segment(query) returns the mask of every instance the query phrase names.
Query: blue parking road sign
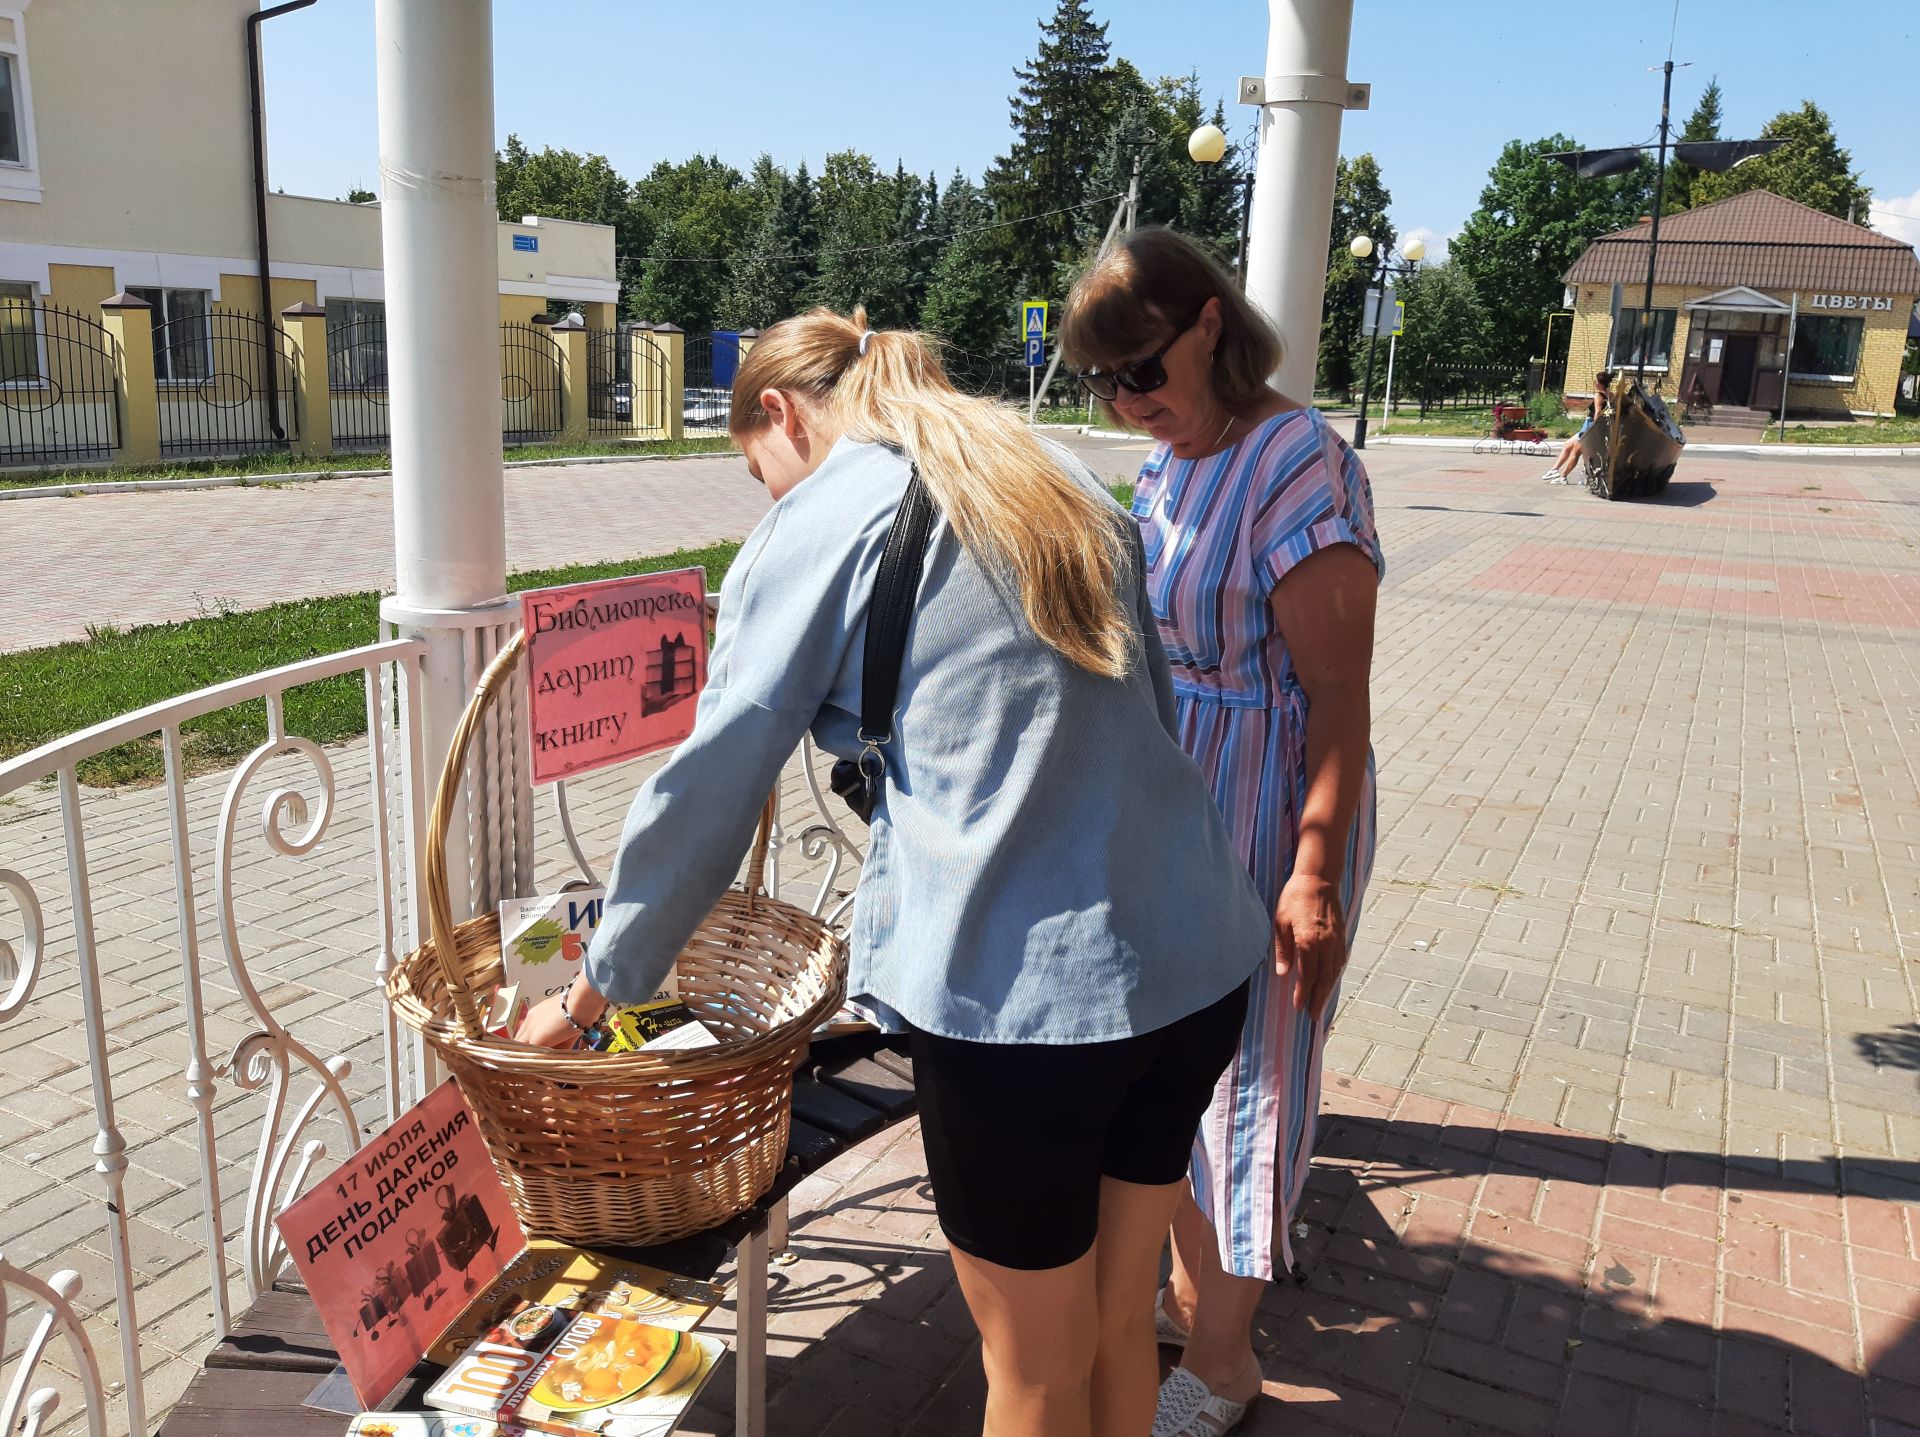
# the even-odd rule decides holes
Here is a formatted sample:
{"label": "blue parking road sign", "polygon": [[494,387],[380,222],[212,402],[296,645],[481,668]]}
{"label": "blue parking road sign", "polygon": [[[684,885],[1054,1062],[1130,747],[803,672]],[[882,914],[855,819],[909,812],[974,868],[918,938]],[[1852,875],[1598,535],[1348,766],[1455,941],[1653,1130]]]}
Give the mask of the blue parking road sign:
{"label": "blue parking road sign", "polygon": [[1025,358],[1026,368],[1044,368],[1047,362],[1045,350],[1045,341],[1038,337],[1029,337],[1025,342]]}

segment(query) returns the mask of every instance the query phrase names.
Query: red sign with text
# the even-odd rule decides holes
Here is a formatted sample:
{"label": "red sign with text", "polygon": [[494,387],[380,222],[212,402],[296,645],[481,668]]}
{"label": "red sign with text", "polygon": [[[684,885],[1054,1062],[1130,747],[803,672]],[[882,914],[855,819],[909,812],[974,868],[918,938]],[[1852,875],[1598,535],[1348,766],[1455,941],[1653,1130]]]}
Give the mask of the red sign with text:
{"label": "red sign with text", "polygon": [[533,783],[546,783],[673,746],[691,734],[697,697],[706,679],[708,653],[705,570],[695,568],[525,592],[521,595],[529,665],[529,737]]}
{"label": "red sign with text", "polygon": [[362,1404],[371,1409],[382,1401],[451,1325],[474,1296],[487,1288],[525,1247],[525,1236],[457,1084],[447,1081],[276,1218],[277,1226]]}

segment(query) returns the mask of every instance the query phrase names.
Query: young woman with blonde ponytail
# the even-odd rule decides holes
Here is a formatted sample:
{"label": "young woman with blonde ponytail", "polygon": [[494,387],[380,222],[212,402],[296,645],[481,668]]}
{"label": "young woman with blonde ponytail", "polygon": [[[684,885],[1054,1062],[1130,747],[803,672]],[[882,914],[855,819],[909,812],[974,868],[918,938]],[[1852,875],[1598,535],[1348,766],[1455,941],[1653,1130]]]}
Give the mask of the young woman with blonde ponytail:
{"label": "young woman with blonde ponytail", "polygon": [[1172,687],[1143,587],[1144,560],[1135,528],[1090,472],[997,405],[955,392],[930,347],[913,333],[869,331],[865,317],[818,310],[770,328],[740,365],[731,430],[776,504],[742,549],[724,585],[715,647],[693,734],[638,793],[616,858],[603,919],[580,981],[529,1017],[522,1038],[567,1047],[606,1004],[650,994],[736,870],[763,800],[805,731],[842,758],[858,756],[865,629],[881,551],[915,471],[936,505],[902,667],[894,728],[852,924],[849,990],[911,1040],[929,1175],[965,1297],[982,1332],[991,1437],[1146,1437],[1158,1381],[1152,1316],[1158,1257],[1199,1118],[1240,1034],[1248,979],[1271,949],[1271,923],[1196,768],[1174,738]]}

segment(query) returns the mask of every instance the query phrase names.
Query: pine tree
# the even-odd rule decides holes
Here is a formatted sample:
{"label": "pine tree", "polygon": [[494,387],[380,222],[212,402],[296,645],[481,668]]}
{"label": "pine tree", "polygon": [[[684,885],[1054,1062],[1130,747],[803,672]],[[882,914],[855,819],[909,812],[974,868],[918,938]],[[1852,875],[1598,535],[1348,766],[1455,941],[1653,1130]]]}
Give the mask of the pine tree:
{"label": "pine tree", "polygon": [[808,259],[807,227],[811,184],[803,165],[792,178],[775,169],[773,177],[765,177],[757,165],[752,188],[773,190],[772,200],[732,265],[719,317],[732,328],[763,328],[798,312],[811,275]]}
{"label": "pine tree", "polygon": [[1796,110],[1782,111],[1762,130],[1762,138],[1786,138],[1792,142],[1768,155],[1748,161],[1724,173],[1699,175],[1692,184],[1692,200],[1696,206],[1760,188],[1844,219],[1851,213],[1863,224],[1867,217],[1872,193],[1852,166],[1851,153],[1838,145],[1828,114],[1809,99]]}
{"label": "pine tree", "polygon": [[990,212],[978,189],[957,173],[944,194],[939,223],[949,237],[933,268],[920,321],[922,329],[945,340],[943,360],[956,385],[975,393],[1004,393],[1016,354],[1018,300],[993,242],[996,232],[980,228],[990,222]]}
{"label": "pine tree", "polygon": [[[1681,141],[1698,142],[1720,140],[1722,136],[1720,128],[1723,110],[1722,92],[1715,76],[1709,83],[1678,137]],[[1690,208],[1693,203],[1693,184],[1701,172],[1682,161],[1671,159],[1666,178],[1666,200],[1662,214],[1671,214]]]}
{"label": "pine tree", "polygon": [[1074,246],[1077,207],[1087,194],[1087,178],[1116,114],[1105,25],[1095,22],[1086,0],[1059,0],[1053,16],[1040,24],[1041,38],[1035,57],[1015,71],[1019,87],[1008,103],[1014,144],[990,169],[985,187],[1000,217],[1027,221],[1004,232],[997,246],[1025,288],[1046,284],[1056,263]]}

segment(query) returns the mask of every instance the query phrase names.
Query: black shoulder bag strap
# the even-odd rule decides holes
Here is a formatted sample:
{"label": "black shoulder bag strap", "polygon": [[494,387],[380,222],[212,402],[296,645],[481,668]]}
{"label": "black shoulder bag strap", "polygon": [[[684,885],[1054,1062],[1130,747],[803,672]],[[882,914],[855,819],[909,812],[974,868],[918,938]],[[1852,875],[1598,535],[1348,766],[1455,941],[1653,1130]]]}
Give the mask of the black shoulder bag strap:
{"label": "black shoulder bag strap", "polygon": [[876,576],[865,636],[859,737],[864,747],[858,759],[836,761],[829,780],[832,788],[863,821],[871,822],[886,770],[879,748],[892,741],[898,685],[934,511],[932,501],[915,466],[892,523]]}

